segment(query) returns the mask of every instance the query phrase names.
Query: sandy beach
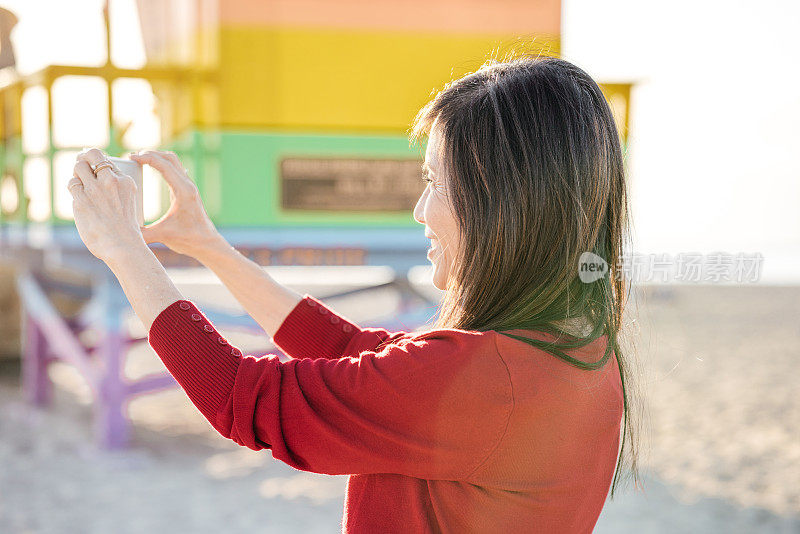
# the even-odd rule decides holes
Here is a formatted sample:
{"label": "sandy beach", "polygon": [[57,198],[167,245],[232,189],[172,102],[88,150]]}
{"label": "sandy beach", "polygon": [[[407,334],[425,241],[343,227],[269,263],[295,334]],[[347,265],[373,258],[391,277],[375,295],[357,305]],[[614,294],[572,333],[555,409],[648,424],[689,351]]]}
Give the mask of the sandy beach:
{"label": "sandy beach", "polygon": [[[629,487],[606,505],[595,532],[661,532],[800,533],[800,383],[796,368],[800,358],[800,287],[662,286],[642,289],[638,301],[631,307],[632,325],[647,407],[642,458],[644,493]],[[178,388],[136,399],[128,407],[133,426],[131,447],[119,452],[99,451],[92,441],[92,410],[88,390],[74,370],[63,364],[52,364],[50,372],[56,385],[53,406],[42,409],[25,405],[19,390],[18,368],[6,364],[0,377],[0,533],[79,533],[209,532],[339,533],[346,477],[303,473],[273,459],[269,452],[252,452],[218,436]],[[130,377],[160,368],[161,363],[146,343],[131,349],[125,371]],[[353,298],[331,305],[358,322],[372,311]],[[232,332],[227,337],[245,350],[265,344],[262,337]],[[212,292],[188,285],[181,288],[202,307]],[[392,294],[363,297],[377,305],[392,304]],[[322,299],[329,288],[308,290]]]}

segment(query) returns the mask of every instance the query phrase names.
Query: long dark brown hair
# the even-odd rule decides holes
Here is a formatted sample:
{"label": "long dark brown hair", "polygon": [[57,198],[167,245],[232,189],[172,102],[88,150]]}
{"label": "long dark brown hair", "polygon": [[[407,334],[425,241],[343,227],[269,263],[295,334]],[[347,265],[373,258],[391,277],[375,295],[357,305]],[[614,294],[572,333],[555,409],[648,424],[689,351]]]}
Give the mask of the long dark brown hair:
{"label": "long dark brown hair", "polygon": [[[490,60],[475,72],[449,83],[418,113],[411,130],[411,142],[421,142],[435,126],[438,136],[439,174],[445,176],[445,189],[461,231],[461,240],[434,327],[483,331],[494,330],[525,342],[588,371],[602,367],[614,352],[618,361],[623,394],[622,444],[611,488],[611,498],[620,481],[623,459],[627,458],[628,473],[638,484],[637,437],[630,416],[630,371],[618,340],[628,285],[622,272],[623,249],[629,241],[626,178],[619,134],[611,110],[598,84],[582,69],[563,59],[546,56],[522,56],[504,61]],[[607,274],[589,284],[579,278],[579,260],[584,252],[592,252],[607,263]],[[566,354],[568,350],[587,345],[602,336],[607,336],[606,353],[597,362],[586,362]],[[552,333],[557,341],[536,340],[502,331],[524,329]],[[565,324],[583,322],[584,332],[568,331]]]}

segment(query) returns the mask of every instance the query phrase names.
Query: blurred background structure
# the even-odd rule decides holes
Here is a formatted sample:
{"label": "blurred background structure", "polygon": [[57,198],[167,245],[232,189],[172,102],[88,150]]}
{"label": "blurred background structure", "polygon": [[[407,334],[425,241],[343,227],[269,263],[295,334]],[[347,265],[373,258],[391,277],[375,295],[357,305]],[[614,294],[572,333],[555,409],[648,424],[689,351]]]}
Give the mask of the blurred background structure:
{"label": "blurred background structure", "polygon": [[[196,182],[212,220],[231,243],[285,284],[324,299],[360,324],[412,330],[432,320],[439,295],[426,278],[425,237],[410,213],[423,187],[419,173],[423,150],[408,144],[407,130],[418,109],[445,83],[515,49],[562,56],[587,70],[600,84],[618,121],[630,177],[635,249],[650,254],[745,252],[764,256],[753,283],[644,282],[627,312],[643,368],[642,388],[648,396],[652,452],[643,459],[649,494],[629,493],[606,505],[598,532],[800,532],[800,404],[794,372],[800,338],[797,263],[800,257],[798,132],[797,75],[788,66],[800,60],[798,7],[777,1],[758,6],[692,2],[658,12],[633,1],[545,0],[326,1],[184,0],[0,0],[0,366],[0,480],[0,532],[141,532],[184,525],[187,531],[337,532],[342,509],[344,478],[299,473],[263,454],[242,449],[217,437],[163,371],[111,273],[86,251],[75,231],[67,185],[77,150],[95,145],[114,155],[150,148],[174,149]],[[175,282],[237,345],[254,354],[277,350],[214,276],[194,260],[151,245]],[[151,223],[166,211],[170,195],[161,179],[145,168],[144,219]]]}
{"label": "blurred background structure", "polygon": [[[378,2],[365,10],[358,2],[270,2],[198,0],[150,1],[115,0],[94,22],[105,22],[106,62],[98,66],[51,64],[3,85],[5,192],[3,222],[47,221],[68,225],[71,217],[58,181],[70,173],[74,152],[87,145],[101,145],[114,155],[151,146],[169,147],[183,157],[199,186],[214,221],[222,226],[407,227],[414,225],[409,213],[420,192],[419,149],[410,148],[406,135],[411,119],[436,88],[478,67],[494,50],[498,56],[516,44],[533,53],[558,54],[560,43],[560,1],[551,1],[523,6],[503,1],[490,7],[477,2]],[[623,137],[627,129],[629,84],[603,84],[618,113]],[[131,42],[112,39],[118,30],[142,43],[143,58],[115,61],[114,46],[131,49]],[[147,192],[149,221],[165,210],[164,188]],[[128,8],[127,18],[109,16],[121,6]]]}

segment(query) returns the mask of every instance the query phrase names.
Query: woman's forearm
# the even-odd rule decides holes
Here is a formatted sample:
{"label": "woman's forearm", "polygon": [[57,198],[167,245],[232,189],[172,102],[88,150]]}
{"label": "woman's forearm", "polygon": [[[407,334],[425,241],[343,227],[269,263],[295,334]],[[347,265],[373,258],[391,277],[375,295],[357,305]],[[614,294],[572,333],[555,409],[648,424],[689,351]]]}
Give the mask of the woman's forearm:
{"label": "woman's forearm", "polygon": [[110,255],[105,261],[117,278],[134,311],[148,332],[153,322],[162,311],[177,300],[185,299],[172,282],[163,266],[144,241],[140,243],[133,243],[126,246],[120,246],[116,252]]}
{"label": "woman's forearm", "polygon": [[302,295],[278,283],[260,266],[243,255],[218,234],[215,238],[210,240],[192,256],[212,270],[240,303],[246,311],[262,328],[269,336],[273,336],[287,316],[302,299]]}

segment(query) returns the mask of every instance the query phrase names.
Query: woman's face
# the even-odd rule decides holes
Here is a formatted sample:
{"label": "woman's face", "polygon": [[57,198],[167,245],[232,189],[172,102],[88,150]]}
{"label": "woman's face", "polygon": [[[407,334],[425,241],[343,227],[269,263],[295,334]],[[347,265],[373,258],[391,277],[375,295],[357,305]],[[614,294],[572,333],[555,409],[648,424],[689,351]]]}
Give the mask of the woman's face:
{"label": "woman's face", "polygon": [[427,255],[434,267],[433,280],[434,287],[445,291],[447,283],[459,245],[459,229],[451,207],[445,187],[444,177],[440,173],[441,169],[438,159],[437,147],[440,140],[435,123],[429,137],[425,159],[425,166],[427,171],[429,182],[416,205],[413,214],[416,221],[426,226],[425,234],[431,241],[431,246]]}

